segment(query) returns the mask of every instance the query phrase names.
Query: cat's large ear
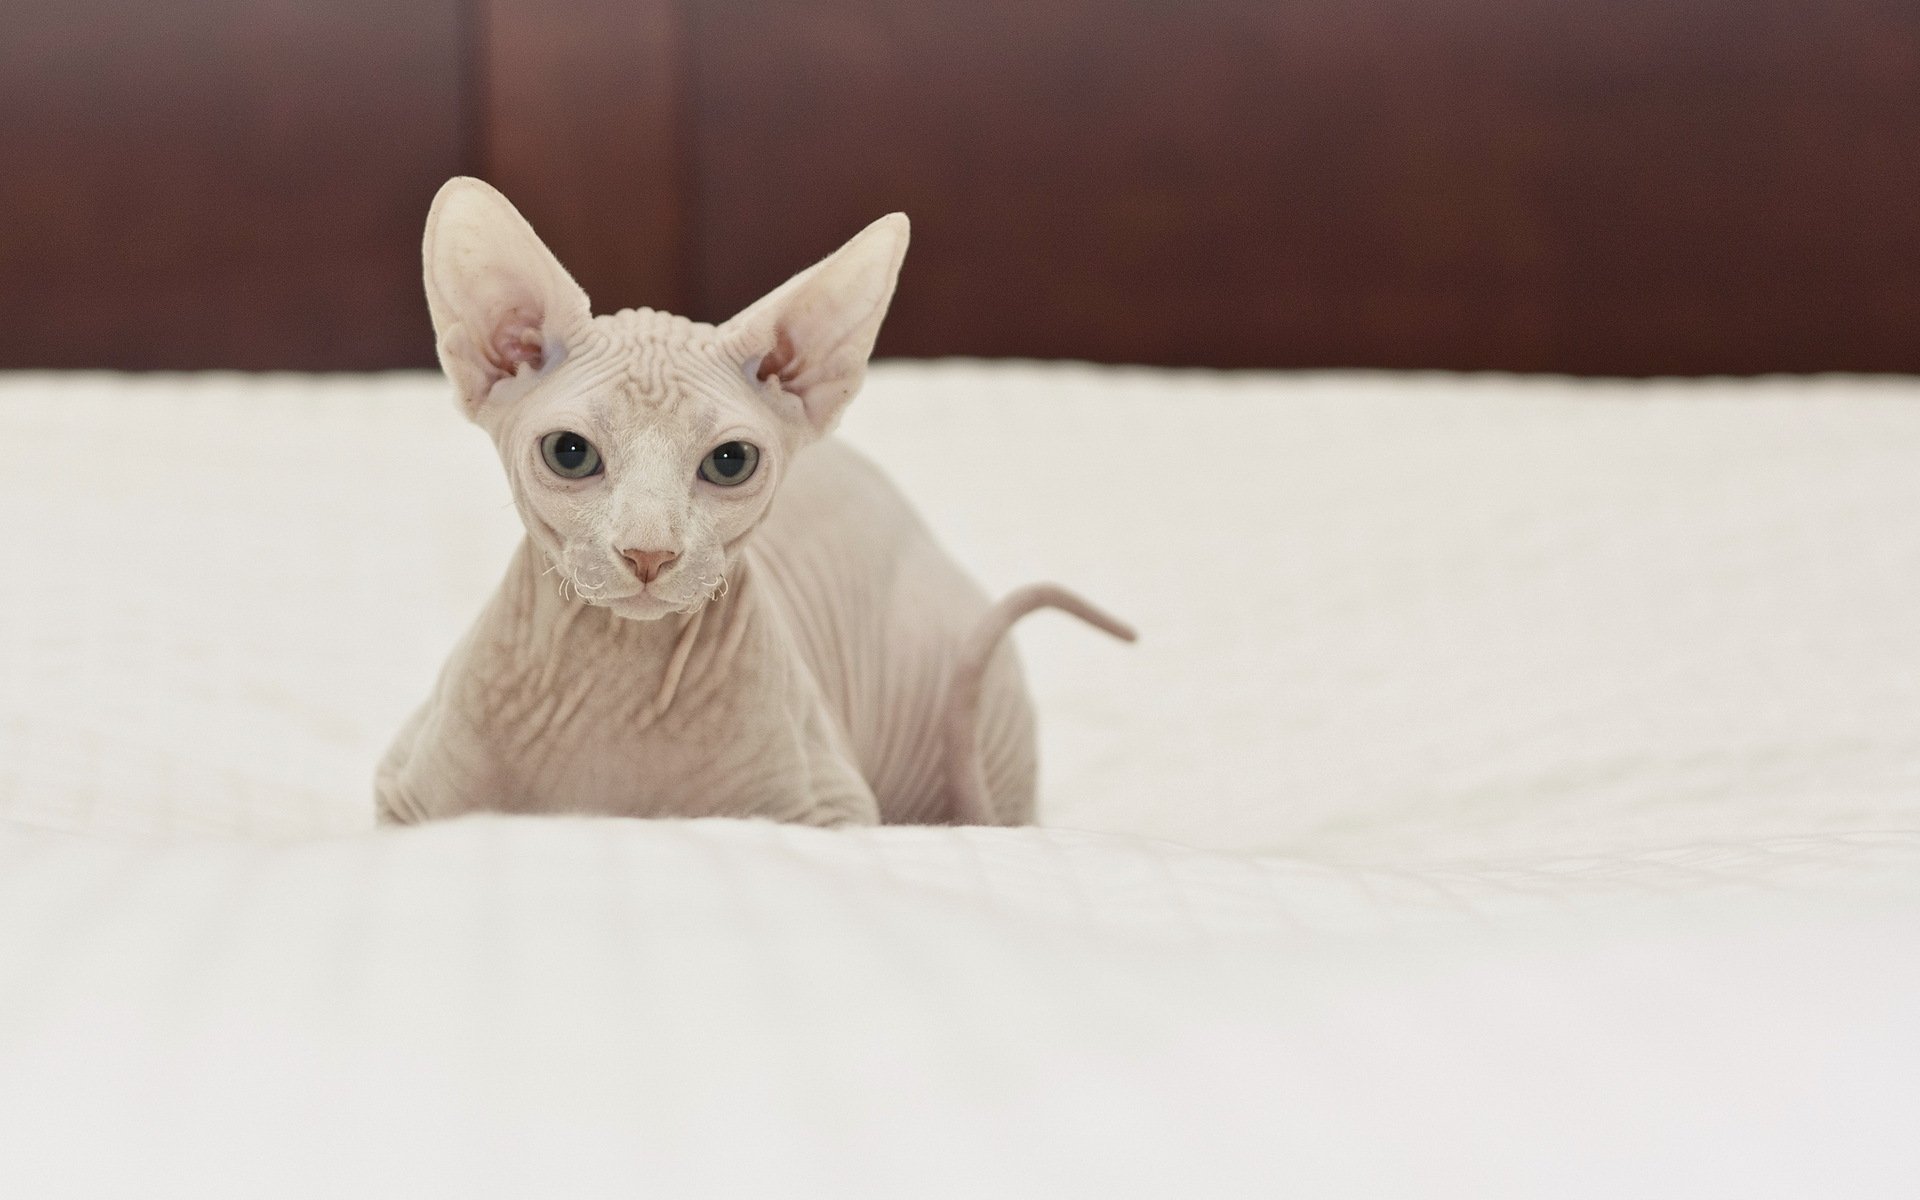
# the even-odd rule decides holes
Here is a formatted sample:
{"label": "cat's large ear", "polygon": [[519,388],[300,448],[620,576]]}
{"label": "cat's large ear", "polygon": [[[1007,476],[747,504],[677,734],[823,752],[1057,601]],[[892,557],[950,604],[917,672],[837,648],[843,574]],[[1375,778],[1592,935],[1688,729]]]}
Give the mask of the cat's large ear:
{"label": "cat's large ear", "polygon": [[503,194],[478,179],[460,177],[448,181],[437,193],[428,216],[423,245],[425,285],[440,361],[469,417],[477,414],[497,382],[517,374],[524,365],[537,372],[557,364],[566,355],[568,342],[591,318],[588,298]]}
{"label": "cat's large ear", "polygon": [[864,380],[867,364],[891,298],[910,235],[906,215],[895,212],[872,223],[832,255],[799,274],[725,323],[720,331],[749,372],[760,381],[777,381],[781,390],[796,401],[799,412],[816,435],[829,431]]}

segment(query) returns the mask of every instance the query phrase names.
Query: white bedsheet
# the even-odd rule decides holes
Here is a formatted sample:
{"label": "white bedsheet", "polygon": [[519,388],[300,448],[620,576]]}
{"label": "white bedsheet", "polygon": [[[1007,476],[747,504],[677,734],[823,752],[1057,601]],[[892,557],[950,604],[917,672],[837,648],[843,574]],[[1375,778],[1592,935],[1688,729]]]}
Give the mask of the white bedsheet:
{"label": "white bedsheet", "polygon": [[429,378],[12,376],[0,386],[0,1195],[1274,1195],[1906,1195],[1913,1189],[1920,1046],[1920,383],[1859,379],[1623,384],[1490,377],[1225,375],[952,362],[882,365],[846,422],[991,588],[1058,577],[1138,623],[1145,640],[1125,649],[1058,618],[1035,618],[1018,633],[1042,716],[1044,830],[808,832],[753,824],[480,820],[402,833],[370,833],[370,765],[500,571],[516,530],[490,449]]}

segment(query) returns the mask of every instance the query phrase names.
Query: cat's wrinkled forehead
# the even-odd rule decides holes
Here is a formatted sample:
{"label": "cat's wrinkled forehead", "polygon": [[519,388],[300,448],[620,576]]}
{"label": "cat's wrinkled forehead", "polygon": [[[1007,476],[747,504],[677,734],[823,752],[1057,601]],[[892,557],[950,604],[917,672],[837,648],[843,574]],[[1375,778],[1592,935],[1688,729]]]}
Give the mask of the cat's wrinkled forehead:
{"label": "cat's wrinkled forehead", "polygon": [[649,423],[704,397],[717,398],[727,393],[737,371],[720,350],[717,328],[672,314],[641,307],[595,317],[569,354],[572,393],[592,398],[610,420]]}
{"label": "cat's wrinkled forehead", "polygon": [[702,374],[701,366],[713,359],[715,328],[674,314],[643,308],[595,316],[573,352],[581,369],[594,371],[606,388],[617,391],[637,405],[655,405],[667,402],[689,374]]}

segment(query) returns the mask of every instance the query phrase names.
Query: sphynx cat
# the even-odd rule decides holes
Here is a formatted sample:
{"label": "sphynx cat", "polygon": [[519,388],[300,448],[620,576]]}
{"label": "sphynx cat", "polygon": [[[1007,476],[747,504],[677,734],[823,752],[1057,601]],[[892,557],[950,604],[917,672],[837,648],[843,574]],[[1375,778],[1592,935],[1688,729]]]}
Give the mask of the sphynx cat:
{"label": "sphynx cat", "polygon": [[951,561],[877,466],[828,434],[860,385],[909,240],[905,215],[882,217],[829,257],[717,327],[646,308],[593,317],[587,296],[502,195],[480,180],[454,178],[435,197],[424,234],[425,284],[441,362],[463,409],[497,444],[526,533],[503,582],[379,767],[375,792],[382,821],[413,822],[479,811],[759,817],[829,826],[883,822],[1023,824],[1035,815],[1036,732],[1019,665],[1004,635],[1021,615],[1050,605],[1130,641],[1130,628],[1056,586],[1025,587],[994,603]]}

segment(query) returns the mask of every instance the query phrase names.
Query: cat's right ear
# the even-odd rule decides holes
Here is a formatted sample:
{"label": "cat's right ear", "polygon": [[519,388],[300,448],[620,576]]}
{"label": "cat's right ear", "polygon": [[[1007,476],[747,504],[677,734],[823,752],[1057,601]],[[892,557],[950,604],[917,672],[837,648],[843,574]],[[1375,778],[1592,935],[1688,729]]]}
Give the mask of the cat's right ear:
{"label": "cat's right ear", "polygon": [[591,320],[589,299],[505,197],[478,178],[456,177],[441,187],[428,215],[423,244],[425,285],[440,361],[469,417],[477,416],[496,384],[525,370],[544,371],[564,359],[570,339]]}

